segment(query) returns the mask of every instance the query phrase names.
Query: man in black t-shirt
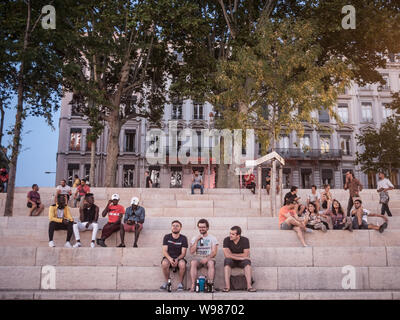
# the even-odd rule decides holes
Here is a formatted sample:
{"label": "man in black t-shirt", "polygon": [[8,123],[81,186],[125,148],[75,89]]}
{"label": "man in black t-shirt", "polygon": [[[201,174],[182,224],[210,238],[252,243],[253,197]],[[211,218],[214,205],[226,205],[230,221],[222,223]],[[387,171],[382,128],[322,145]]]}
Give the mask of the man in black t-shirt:
{"label": "man in black t-shirt", "polygon": [[171,223],[171,229],[172,233],[165,235],[163,241],[163,246],[162,250],[164,256],[161,262],[161,264],[165,280],[165,283],[159,288],[166,291],[167,287],[167,283],[169,276],[170,268],[173,268],[175,273],[178,268],[179,270],[179,283],[177,288],[178,292],[184,290],[183,284],[182,284],[186,269],[187,262],[184,258],[186,255],[188,244],[187,237],[180,234],[182,226],[181,222],[176,220]]}
{"label": "man in black t-shirt", "polygon": [[150,171],[145,171],[146,183],[146,188],[152,188],[152,185],[153,183],[150,177],[149,172]]}
{"label": "man in black t-shirt", "polygon": [[297,193],[298,189],[296,186],[292,186],[290,190],[291,191],[287,193],[284,198],[284,205],[286,205],[295,201],[296,206],[295,207],[295,211],[299,214],[301,215],[305,209],[306,208],[305,206],[300,204],[300,197],[297,196]]}
{"label": "man in black t-shirt", "polygon": [[252,287],[252,275],[250,255],[250,246],[248,238],[241,236],[241,229],[239,226],[235,226],[230,229],[230,236],[225,238],[223,242],[223,250],[225,258],[224,263],[225,289],[224,287],[223,292],[230,292],[230,286],[231,268],[240,268],[244,269],[244,271],[247,283],[247,290],[250,292],[254,292],[257,290]]}

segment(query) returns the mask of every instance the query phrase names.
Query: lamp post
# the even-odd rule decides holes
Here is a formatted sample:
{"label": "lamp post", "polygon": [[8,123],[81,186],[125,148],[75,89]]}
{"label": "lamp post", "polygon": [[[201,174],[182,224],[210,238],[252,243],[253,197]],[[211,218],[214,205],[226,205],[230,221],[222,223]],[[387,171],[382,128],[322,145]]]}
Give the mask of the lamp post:
{"label": "lamp post", "polygon": [[[210,148],[208,151],[209,160],[208,158],[208,175],[209,189],[211,189],[211,168],[212,158],[210,156]],[[213,112],[211,112],[209,113],[208,124],[208,128],[210,131],[210,124],[211,120],[214,116]]]}

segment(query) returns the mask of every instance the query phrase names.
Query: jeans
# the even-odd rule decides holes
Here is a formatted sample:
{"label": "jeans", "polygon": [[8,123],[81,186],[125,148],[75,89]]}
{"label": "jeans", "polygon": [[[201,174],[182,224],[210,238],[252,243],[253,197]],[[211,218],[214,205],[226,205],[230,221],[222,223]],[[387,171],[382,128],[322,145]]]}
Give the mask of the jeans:
{"label": "jeans", "polygon": [[67,236],[66,241],[70,241],[71,238],[73,233],[73,222],[71,221],[69,221],[67,225],[63,223],[59,223],[54,221],[51,221],[49,224],[49,232],[48,230],[49,237],[49,241],[53,241],[54,231],[57,230],[67,230]]}
{"label": "jeans", "polygon": [[3,193],[7,193],[8,182],[4,182],[3,185]]}
{"label": "jeans", "polygon": [[386,204],[382,204],[381,211],[381,215],[384,215],[385,213],[386,212],[388,216],[392,216],[391,212],[389,208],[388,203]]}
{"label": "jeans", "polygon": [[353,206],[353,198],[350,196],[348,203],[347,210],[347,216],[350,216],[351,214],[351,210]]}
{"label": "jeans", "polygon": [[201,194],[203,194],[204,189],[203,185],[196,184],[192,184],[191,189],[191,193],[194,194],[194,189],[201,189]]}

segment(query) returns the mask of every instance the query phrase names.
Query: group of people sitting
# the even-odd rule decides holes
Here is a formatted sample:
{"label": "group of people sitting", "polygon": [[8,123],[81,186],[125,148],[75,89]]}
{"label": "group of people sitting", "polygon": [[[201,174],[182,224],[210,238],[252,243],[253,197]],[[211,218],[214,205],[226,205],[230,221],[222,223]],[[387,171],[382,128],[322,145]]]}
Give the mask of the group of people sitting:
{"label": "group of people sitting", "polygon": [[[353,182],[359,186],[359,190],[356,193],[354,188],[350,190],[350,199],[347,214],[344,211],[340,202],[333,198],[329,185],[325,185],[322,194],[317,191],[317,187],[313,185],[310,193],[305,204],[300,203],[300,198],[297,194],[298,189],[295,185],[291,189],[285,196],[284,201],[284,205],[279,212],[279,226],[281,230],[294,230],[303,246],[307,247],[304,235],[306,232],[310,233],[314,230],[320,230],[325,233],[328,230],[348,230],[351,232],[355,229],[370,229],[377,230],[382,233],[388,227],[388,219],[384,215],[374,214],[362,207],[362,201],[359,195],[359,191],[361,191],[362,187],[358,180]],[[368,223],[368,217],[378,217],[383,219],[384,223],[377,225]],[[348,189],[350,185],[345,184],[345,189]]]}

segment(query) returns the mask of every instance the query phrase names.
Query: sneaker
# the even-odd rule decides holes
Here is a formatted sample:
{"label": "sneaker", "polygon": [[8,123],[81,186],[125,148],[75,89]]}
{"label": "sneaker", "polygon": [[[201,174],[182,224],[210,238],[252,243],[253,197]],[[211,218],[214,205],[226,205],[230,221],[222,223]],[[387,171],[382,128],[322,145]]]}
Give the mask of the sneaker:
{"label": "sneaker", "polygon": [[161,290],[167,290],[167,285],[168,285],[166,281],[165,283],[163,283],[160,287]]}
{"label": "sneaker", "polygon": [[98,244],[103,247],[107,247],[107,245],[106,245],[104,240],[100,239],[99,238]]}
{"label": "sneaker", "polygon": [[95,248],[95,242],[91,242],[90,246],[91,248]]}
{"label": "sneaker", "polygon": [[138,246],[135,242],[133,246],[135,248],[137,248]]}
{"label": "sneaker", "polygon": [[72,248],[72,246],[70,242],[68,241],[67,241],[64,246],[66,248]]}
{"label": "sneaker", "polygon": [[73,247],[74,248],[78,248],[82,246],[80,242],[76,242]]}
{"label": "sneaker", "polygon": [[126,247],[125,244],[121,244],[123,243],[120,244],[116,247],[122,248]]}
{"label": "sneaker", "polygon": [[312,229],[308,228],[306,228],[305,232],[307,233],[311,233],[314,231]]}
{"label": "sneaker", "polygon": [[386,222],[382,224],[379,229],[379,232],[382,233],[385,231],[383,230],[387,228],[387,223]]}
{"label": "sneaker", "polygon": [[325,225],[323,225],[322,224],[321,229],[324,233],[327,232],[327,229]]}
{"label": "sneaker", "polygon": [[179,283],[177,287],[177,291],[183,291],[184,289],[184,287],[182,283]]}
{"label": "sneaker", "polygon": [[49,247],[55,247],[55,245],[54,241],[50,241],[49,243]]}

